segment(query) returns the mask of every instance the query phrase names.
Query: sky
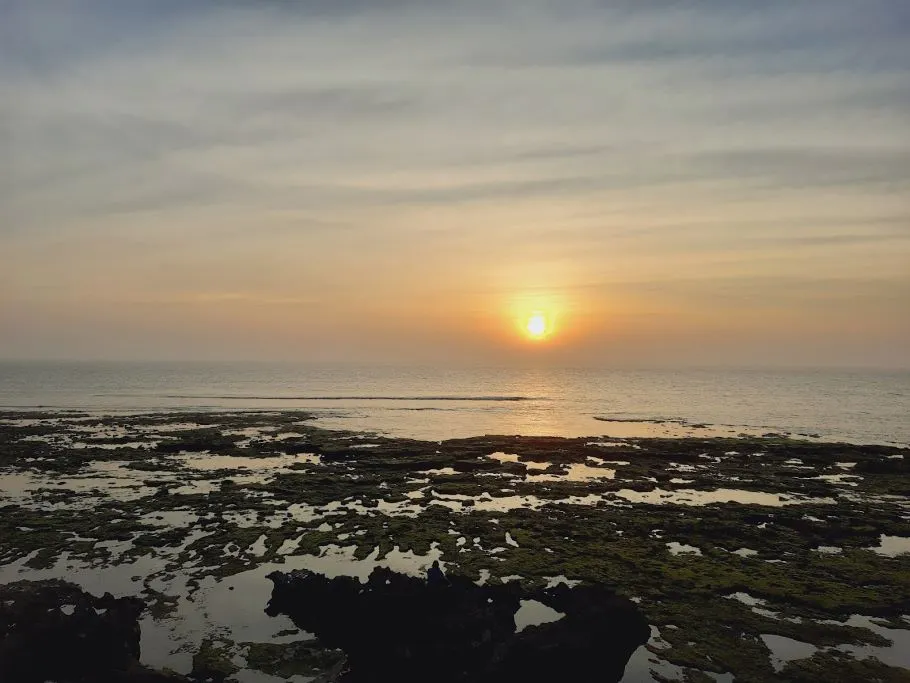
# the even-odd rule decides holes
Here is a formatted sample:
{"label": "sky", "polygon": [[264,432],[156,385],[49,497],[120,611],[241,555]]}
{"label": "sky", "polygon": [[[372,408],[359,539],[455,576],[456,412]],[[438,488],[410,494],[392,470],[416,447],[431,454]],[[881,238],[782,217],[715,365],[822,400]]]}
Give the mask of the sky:
{"label": "sky", "polygon": [[[219,359],[496,364],[523,362],[579,366],[709,364],[910,367],[910,5],[906,0],[652,0],[477,1],[255,0],[0,0],[0,358],[109,359]],[[522,329],[535,313],[547,319],[546,338],[534,340]]]}

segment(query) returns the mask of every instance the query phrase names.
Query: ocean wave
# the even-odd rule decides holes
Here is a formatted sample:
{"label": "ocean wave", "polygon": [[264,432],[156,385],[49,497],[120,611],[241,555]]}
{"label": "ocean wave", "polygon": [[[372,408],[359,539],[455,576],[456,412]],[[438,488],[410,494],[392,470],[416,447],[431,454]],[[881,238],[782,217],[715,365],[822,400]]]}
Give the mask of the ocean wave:
{"label": "ocean wave", "polygon": [[652,424],[674,424],[684,426],[702,427],[706,424],[693,422],[682,418],[635,418],[621,417],[593,416],[593,419],[603,422],[620,423],[628,423],[639,424],[643,423]]}
{"label": "ocean wave", "polygon": [[167,399],[214,400],[257,400],[280,401],[344,401],[348,400],[365,401],[450,401],[473,402],[515,402],[540,400],[534,397],[522,396],[502,396],[498,395],[482,396],[435,395],[431,396],[381,395],[311,395],[289,396],[244,395],[231,395],[170,394],[162,396]]}

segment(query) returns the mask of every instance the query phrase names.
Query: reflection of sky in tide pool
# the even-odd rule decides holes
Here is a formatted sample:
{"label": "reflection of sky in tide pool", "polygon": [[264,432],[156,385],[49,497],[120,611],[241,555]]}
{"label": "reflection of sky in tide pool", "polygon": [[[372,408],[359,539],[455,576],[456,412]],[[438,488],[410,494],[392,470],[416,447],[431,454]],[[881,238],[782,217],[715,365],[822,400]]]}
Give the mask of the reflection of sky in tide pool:
{"label": "reflection of sky in tide pool", "polygon": [[200,578],[198,589],[191,591],[188,584],[195,570],[191,569],[162,573],[168,560],[205,533],[194,531],[180,547],[156,549],[157,556],[148,555],[131,562],[101,567],[70,558],[64,552],[51,568],[31,569],[25,565],[35,553],[16,562],[0,567],[0,583],[27,580],[61,579],[73,582],[97,596],[110,591],[115,597],[141,595],[145,587],[180,597],[176,615],[158,620],[146,613],[141,622],[142,634],[141,646],[143,663],[156,667],[168,667],[183,673],[189,673],[192,655],[204,638],[216,633],[235,642],[287,642],[307,638],[306,634],[278,637],[279,632],[296,629],[288,617],[269,618],[263,611],[271,595],[272,584],[266,577],[270,572],[308,569],[332,577],[341,575],[354,576],[364,582],[375,567],[384,567],[414,576],[425,576],[426,570],[442,554],[434,545],[426,556],[394,548],[380,559],[378,547],[362,560],[355,559],[356,546],[325,545],[318,555],[302,555],[286,557],[284,563],[266,563],[219,581],[210,576]]}
{"label": "reflection of sky in tide pool", "polygon": [[580,482],[599,479],[613,479],[616,473],[615,469],[596,467],[578,463],[571,463],[565,466],[566,473],[562,474],[547,474],[527,475],[526,480],[530,482],[561,481]]}
{"label": "reflection of sky in tide pool", "polygon": [[[271,520],[248,515],[250,525],[257,523],[279,525],[288,519],[311,520],[318,514],[346,510],[369,515],[379,512],[391,516],[415,516],[427,505],[442,505],[458,513],[472,510],[505,512],[516,509],[539,509],[548,504],[586,505],[630,503],[697,506],[718,503],[758,504],[773,507],[802,504],[834,504],[834,499],[723,488],[711,491],[688,489],[639,491],[623,489],[604,494],[590,494],[551,500],[532,495],[492,495],[488,492],[475,496],[436,493],[429,484],[402,501],[390,502],[380,499],[376,508],[369,508],[356,501],[336,501],[320,508],[298,504],[282,506],[280,501],[274,501],[275,512]],[[173,473],[165,471],[153,472],[131,470],[122,462],[94,463],[87,474],[55,479],[53,487],[47,477],[32,473],[16,473],[0,474],[0,501],[14,502],[38,509],[85,509],[104,497],[127,501],[154,495],[156,480],[168,485],[172,493],[206,493],[220,487],[220,480],[186,479],[178,486],[173,486]],[[583,481],[598,478],[614,478],[616,470],[576,464],[576,479],[569,478],[573,470],[570,464],[567,475],[527,475],[528,481]],[[238,483],[252,483],[264,481],[288,468],[241,458],[248,461],[240,473],[232,473],[229,478]],[[52,503],[38,502],[31,499],[32,493],[43,488],[53,488],[91,495]],[[906,544],[897,537],[885,537],[882,553],[905,552]],[[264,459],[288,465],[295,461],[312,463],[314,456],[303,455]],[[202,464],[211,456],[193,456],[200,472],[221,470],[217,465]],[[212,456],[217,460],[229,461],[228,456]],[[245,513],[236,513],[238,524]],[[446,470],[440,470],[439,475],[452,474]]]}
{"label": "reflection of sky in tide pool", "polygon": [[[190,574],[180,571],[170,575],[158,575],[163,566],[163,559],[147,557],[118,566],[99,567],[68,559],[65,554],[49,569],[30,569],[25,567],[26,559],[0,568],[0,582],[4,583],[24,578],[35,580],[62,578],[74,582],[98,596],[107,590],[117,596],[140,594],[144,585],[169,594],[181,596],[176,614],[169,618],[157,620],[146,614],[142,621],[142,643],[143,661],[151,666],[168,667],[181,672],[190,671],[192,653],[204,637],[216,633],[237,642],[288,642],[310,638],[309,634],[295,632],[279,636],[282,631],[294,631],[294,625],[285,617],[268,618],[263,611],[271,594],[271,582],[265,578],[269,572],[306,569],[332,576],[354,576],[364,581],[375,566],[382,566],[420,577],[440,554],[435,547],[425,556],[396,548],[380,560],[376,548],[363,560],[354,559],[355,546],[327,545],[318,554],[287,557],[284,563],[268,563],[219,581],[209,578],[202,579],[197,590],[187,599]],[[845,625],[871,629],[894,643],[888,647],[841,645],[838,649],[860,658],[875,657],[892,666],[910,667],[910,631],[880,627],[872,618],[855,615]],[[643,647],[634,653],[626,668],[624,683],[635,683],[654,680],[649,674],[652,670],[672,680],[679,678],[683,671]],[[788,661],[809,656],[817,649],[813,645],[771,634],[761,636],[771,651],[775,671]],[[523,601],[515,620],[519,629],[560,619],[562,614],[536,601]],[[767,602],[746,593],[737,593],[726,597],[738,600],[758,611]],[[658,652],[666,646],[653,626],[649,645]],[[710,674],[716,681],[731,681],[729,674]],[[563,581],[565,577],[551,577],[550,586]],[[242,676],[240,680],[253,680],[254,672]],[[773,612],[761,610],[762,614],[772,616]],[[488,572],[479,583],[489,578]]]}
{"label": "reflection of sky in tide pool", "polygon": [[871,617],[860,615],[853,615],[846,622],[847,626],[866,628],[882,636],[891,642],[891,646],[883,647],[846,645],[838,646],[838,650],[848,653],[857,658],[875,657],[887,665],[910,669],[910,619],[906,614],[903,618],[909,629],[896,629],[879,626]]}
{"label": "reflection of sky in tide pool", "polygon": [[[517,463],[525,466],[526,470],[545,470],[556,463],[565,471],[557,473],[525,474],[525,480],[529,482],[565,481],[580,482],[598,479],[611,479],[615,477],[616,470],[602,467],[596,467],[581,463],[568,463],[564,464],[548,461],[520,460],[518,455],[499,452],[494,452],[487,457],[506,463]],[[598,464],[607,462],[597,457],[588,457],[589,460]]]}
{"label": "reflection of sky in tide pool", "polygon": [[910,553],[910,537],[905,537],[880,535],[880,545],[870,549],[879,554],[891,557],[896,557],[902,554]]}
{"label": "reflection of sky in tide pool", "polygon": [[677,542],[668,542],[666,545],[669,552],[673,555],[683,555],[687,554],[700,555],[702,554],[701,550],[697,547]]}
{"label": "reflection of sky in tide pool", "polygon": [[753,504],[775,507],[800,504],[834,504],[836,500],[829,498],[812,498],[790,495],[724,488],[711,491],[705,491],[689,489],[679,489],[670,491],[657,488],[650,491],[637,491],[625,489],[616,492],[617,496],[634,503],[671,504],[696,506],[717,503],[728,503]]}
{"label": "reflection of sky in tide pool", "polygon": [[[170,492],[176,494],[205,494],[220,487],[221,476],[214,480],[206,478],[202,473],[230,470],[241,470],[230,474],[230,479],[238,484],[262,482],[280,473],[293,471],[290,465],[299,464],[319,465],[319,456],[308,454],[281,455],[257,458],[216,455],[205,453],[181,453],[169,457],[161,470],[153,471],[131,469],[129,461],[108,460],[91,462],[80,473],[50,477],[38,472],[12,472],[0,473],[0,502],[14,502],[34,509],[89,508],[97,501],[104,498],[122,501],[132,501],[155,494],[158,485],[167,485]],[[35,500],[32,495],[40,489],[68,491],[81,495],[60,502],[44,503]],[[192,471],[197,478],[180,477],[180,484],[175,486],[173,481],[178,472],[172,471],[167,463],[172,461]]]}
{"label": "reflection of sky in tide pool", "polygon": [[321,464],[320,456],[312,454],[300,454],[257,457],[244,457],[229,455],[221,455],[206,453],[182,453],[174,457],[176,461],[189,468],[196,470],[240,469],[259,470],[269,475],[287,471],[290,465],[302,463],[307,464]]}
{"label": "reflection of sky in tide pool", "polygon": [[[811,644],[773,634],[761,634],[762,640],[771,651],[772,663],[776,672],[780,671],[787,662],[810,657],[820,649],[832,649],[849,654],[858,659],[874,658],[889,666],[910,669],[910,629],[898,629],[888,628],[877,624],[873,618],[861,615],[853,615],[844,622],[829,620],[820,623],[866,629],[887,639],[891,644],[883,647],[866,645],[840,645],[830,648],[819,648]],[[910,620],[905,615],[904,619],[910,627]]]}
{"label": "reflection of sky in tide pool", "polygon": [[[0,581],[57,577],[74,581],[96,594],[140,595],[146,587],[180,597],[175,616],[157,621],[147,614],[143,620],[143,659],[150,664],[188,671],[190,651],[210,633],[222,633],[236,640],[271,642],[290,622],[269,619],[261,613],[272,588],[264,575],[274,569],[307,568],[330,576],[349,575],[364,580],[377,565],[421,576],[439,552],[435,547],[425,557],[396,548],[380,560],[377,549],[361,560],[354,558],[356,533],[336,533],[337,543],[323,546],[317,555],[295,555],[303,534],[285,540],[278,552],[278,561],[219,581],[198,572],[193,564],[165,576],[165,561],[180,548],[156,549],[157,557],[146,556],[119,566],[97,567],[72,559],[64,549],[54,567],[44,570],[27,569],[24,559],[0,569]],[[285,503],[273,498],[262,498],[268,506],[261,510],[224,510],[224,518],[242,528],[261,526],[274,529],[290,522],[315,522],[326,534],[336,528],[336,515],[352,512],[358,515],[415,516],[429,505],[444,506],[458,513],[477,511],[505,512],[517,509],[539,510],[550,504],[595,505],[703,505],[715,503],[757,504],[772,507],[810,503],[835,503],[833,499],[723,488],[712,491],[689,489],[638,491],[631,489],[553,499],[517,494],[509,487],[518,482],[578,482],[613,479],[627,461],[611,461],[591,456],[583,463],[521,460],[518,455],[498,452],[487,456],[504,463],[518,463],[517,474],[476,473],[475,480],[489,491],[475,496],[439,493],[433,490],[434,477],[443,482],[461,473],[450,467],[420,472],[407,483],[420,487],[406,493],[406,499],[392,502],[379,498],[375,507],[354,498],[318,506]],[[147,456],[180,463],[180,472],[133,470],[127,461],[94,462],[80,474],[51,476],[28,472],[0,474],[0,505],[14,502],[41,509],[85,509],[105,499],[130,500],[155,494],[157,482],[180,480],[171,490],[178,493],[204,493],[216,489],[225,475],[238,483],[264,481],[298,463],[308,466],[298,472],[322,471],[320,457],[308,454],[248,458],[194,452],[165,456],[152,452]],[[191,530],[181,548],[210,532],[192,530],[199,516],[190,509],[144,513],[138,521],[162,528],[172,527]],[[505,527],[499,540],[485,548],[458,533],[460,552],[488,553],[498,558],[519,545]],[[629,678],[651,668],[669,675],[675,668],[642,650],[634,655],[627,671],[627,681],[650,680],[650,676]],[[131,438],[140,431],[157,440],[163,432],[178,431],[171,425],[137,425],[134,432],[117,427],[95,435],[107,438]],[[910,538],[882,535],[877,546],[867,549],[892,558],[910,551]],[[224,557],[261,557],[265,551],[264,535],[242,548],[229,543],[224,550]],[[543,623],[556,613],[542,605],[522,604],[521,624]],[[897,645],[892,648],[854,648],[857,656],[875,656],[908,666],[907,655],[899,655]],[[40,487],[91,495],[53,499],[54,503],[32,500],[31,495]],[[95,548],[108,550],[115,561],[133,546],[131,541],[95,541]],[[838,463],[843,473],[817,477],[840,487],[860,480],[848,474],[853,463]],[[669,464],[667,470],[676,473],[711,470],[714,460],[705,459],[696,465]],[[700,549],[668,539],[667,548],[672,555],[699,555]],[[891,629],[887,634],[910,654],[909,631]],[[264,439],[293,434],[249,430],[237,435]],[[92,445],[92,428],[79,426],[79,443]],[[751,610],[770,618],[779,618],[757,601]],[[742,556],[755,555],[754,549],[732,547],[730,551]],[[788,465],[796,471],[809,467],[796,459]],[[192,594],[188,583],[194,576],[202,582]],[[839,548],[821,546],[818,552],[840,552]],[[779,651],[784,645],[772,638],[768,643]],[[676,476],[671,482],[684,485],[689,481]],[[92,540],[73,536],[67,542]],[[711,675],[717,680],[729,680],[722,675]],[[856,495],[843,488],[844,497]]]}
{"label": "reflection of sky in tide pool", "polygon": [[773,634],[761,634],[762,641],[771,652],[772,667],[776,673],[780,672],[787,663],[791,661],[810,657],[819,649],[813,645],[793,639]]}
{"label": "reflection of sky in tide pool", "polygon": [[563,618],[564,614],[536,600],[521,600],[519,609],[516,613],[514,617],[517,632],[521,632],[527,628],[555,622]]}

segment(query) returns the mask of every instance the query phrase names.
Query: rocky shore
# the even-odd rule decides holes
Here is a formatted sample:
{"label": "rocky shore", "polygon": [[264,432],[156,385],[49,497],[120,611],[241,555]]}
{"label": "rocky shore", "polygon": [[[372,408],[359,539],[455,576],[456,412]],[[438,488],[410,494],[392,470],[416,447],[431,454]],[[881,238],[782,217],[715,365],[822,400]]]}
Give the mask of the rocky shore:
{"label": "rocky shore", "polygon": [[[453,576],[438,584],[376,568],[364,584],[348,576],[331,579],[309,572],[272,573],[274,588],[267,611],[272,615],[287,614],[299,628],[317,635],[322,642],[345,653],[349,670],[346,681],[462,681],[540,682],[561,680],[619,682],[634,650],[647,642],[651,630],[634,603],[601,586],[558,586],[530,591],[515,583],[479,586],[464,577]],[[559,616],[552,622],[516,633],[515,616],[522,604],[532,601],[550,608]]]}
{"label": "rocky shore", "polygon": [[[548,590],[605,591],[639,610],[650,631],[626,668],[626,680],[843,680],[908,681],[908,661],[900,646],[910,629],[910,452],[899,448],[795,441],[776,437],[727,439],[576,439],[493,436],[430,442],[320,429],[310,416],[296,411],[101,416],[75,413],[0,413],[0,583],[66,578],[93,594],[141,598],[141,662],[185,676],[206,666],[231,681],[275,681],[331,674],[354,646],[328,637],[289,608],[274,618],[264,615],[271,572],[305,571],[325,582],[343,576],[364,587],[377,567],[421,577],[434,559],[466,585],[517,591],[518,600],[544,602]],[[573,626],[572,611],[551,608],[567,616],[551,624],[530,624],[505,650],[534,639],[559,644],[559,631]],[[530,649],[516,661],[533,661]]]}

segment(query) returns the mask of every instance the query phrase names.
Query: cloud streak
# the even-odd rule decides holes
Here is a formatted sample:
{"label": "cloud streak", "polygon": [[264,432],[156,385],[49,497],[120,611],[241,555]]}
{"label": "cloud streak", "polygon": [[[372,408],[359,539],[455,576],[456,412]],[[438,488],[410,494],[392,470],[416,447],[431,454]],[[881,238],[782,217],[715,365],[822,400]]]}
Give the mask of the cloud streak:
{"label": "cloud streak", "polygon": [[[420,317],[433,317],[415,288],[437,293],[445,309],[494,319],[522,288],[582,292],[585,281],[610,281],[613,291],[571,303],[594,319],[624,305],[622,284],[649,278],[670,297],[670,273],[699,272],[704,278],[826,279],[859,321],[898,313],[892,296],[877,307],[858,307],[848,291],[858,269],[880,273],[895,291],[907,291],[910,255],[903,225],[910,224],[910,70],[904,44],[910,14],[901,0],[762,3],[761,12],[745,1],[524,3],[208,2],[40,3],[6,0],[0,4],[0,137],[7,162],[0,169],[0,252],[4,268],[3,327],[33,325],[21,316],[25,305],[84,307],[106,317],[114,331],[130,314],[103,304],[116,289],[118,301],[213,301],[236,306],[238,328],[256,302],[338,301],[337,311],[308,321],[328,328],[347,318],[367,339],[386,311],[409,309],[401,340],[417,336]],[[0,355],[27,355],[30,337],[27,328],[0,343]],[[889,362],[907,364],[908,339],[892,333],[878,345],[893,349]],[[718,304],[707,287],[685,301],[692,313]],[[292,335],[269,346],[268,354],[297,354]],[[596,360],[596,324],[579,359]],[[176,312],[161,323],[175,327],[198,324]],[[132,341],[120,353],[139,356],[155,352]],[[738,314],[741,322],[767,313],[747,306]],[[507,343],[491,332],[489,350]],[[459,338],[467,333],[455,327],[440,332]],[[58,326],[61,340],[76,322]]]}

